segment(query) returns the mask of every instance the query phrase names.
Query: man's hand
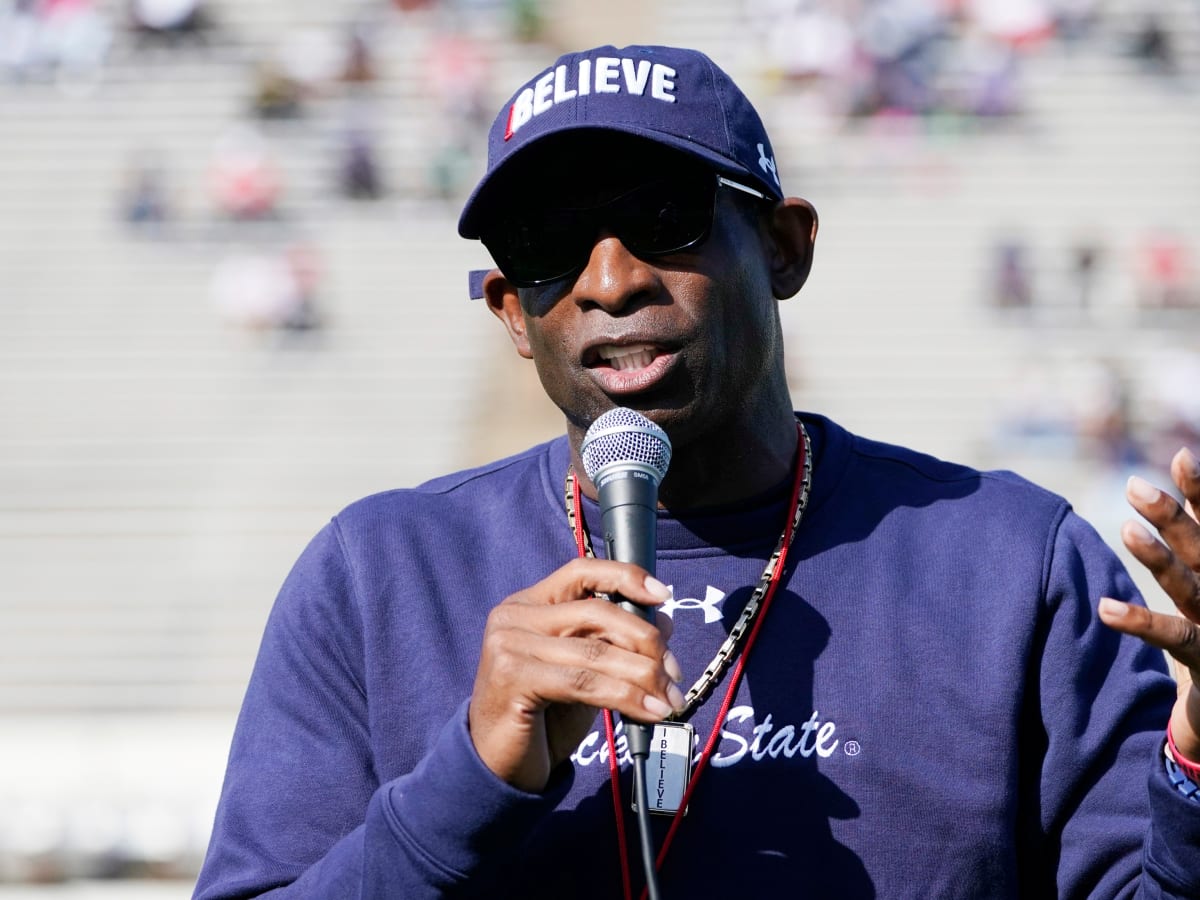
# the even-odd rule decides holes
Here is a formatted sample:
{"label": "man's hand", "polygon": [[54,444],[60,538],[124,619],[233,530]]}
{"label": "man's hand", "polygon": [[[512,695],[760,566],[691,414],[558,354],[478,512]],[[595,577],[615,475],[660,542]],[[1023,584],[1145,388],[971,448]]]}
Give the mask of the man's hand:
{"label": "man's hand", "polygon": [[1163,541],[1158,542],[1144,526],[1134,520],[1125,523],[1121,536],[1126,547],[1153,575],[1178,608],[1180,616],[1164,615],[1104,597],[1099,608],[1101,619],[1113,629],[1136,636],[1170,654],[1176,661],[1180,693],[1171,718],[1171,728],[1179,752],[1190,761],[1200,761],[1200,662],[1200,521],[1200,467],[1195,456],[1187,448],[1179,450],[1171,464],[1172,477],[1185,499],[1185,505],[1137,477],[1131,478],[1126,492],[1130,504],[1156,528]]}
{"label": "man's hand", "polygon": [[659,721],[683,705],[680,667],[665,645],[671,620],[660,614],[658,627],[594,594],[616,594],[640,605],[657,606],[670,597],[669,589],[635,565],[599,559],[574,559],[538,583],[507,598],[490,613],[468,714],[472,741],[484,763],[502,779],[528,792],[542,791],[554,767],[569,757],[588,731],[599,708],[611,708],[631,719],[646,722]]}

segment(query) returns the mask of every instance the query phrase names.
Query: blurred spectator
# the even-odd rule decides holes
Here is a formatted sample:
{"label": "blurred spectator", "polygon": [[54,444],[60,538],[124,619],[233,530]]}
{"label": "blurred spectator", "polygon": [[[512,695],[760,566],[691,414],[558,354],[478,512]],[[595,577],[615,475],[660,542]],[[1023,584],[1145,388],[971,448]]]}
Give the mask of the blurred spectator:
{"label": "blurred spectator", "polygon": [[1014,47],[974,26],[967,26],[960,37],[947,48],[943,62],[942,88],[939,94],[943,109],[961,114],[980,117],[996,117],[1016,114],[1020,109],[1018,70],[1018,55]]}
{"label": "blurred spectator", "polygon": [[488,124],[490,109],[486,102],[491,72],[491,61],[483,44],[465,32],[455,29],[452,22],[430,38],[427,47],[427,60],[425,68],[429,87],[445,115],[474,127]]}
{"label": "blurred spectator", "polygon": [[280,35],[276,49],[268,58],[269,64],[287,83],[298,105],[308,98],[329,94],[342,78],[345,69],[346,51],[343,39],[334,29],[315,27],[290,28]]}
{"label": "blurred spectator", "polygon": [[1081,239],[1070,248],[1069,272],[1073,299],[1078,308],[1085,311],[1093,307],[1103,256],[1103,250],[1097,242],[1089,239]]}
{"label": "blurred spectator", "polygon": [[1176,74],[1178,67],[1175,40],[1160,12],[1153,11],[1145,13],[1133,36],[1131,49],[1134,57],[1140,61],[1146,70],[1154,74],[1167,75]]}
{"label": "blurred spectator", "polygon": [[437,146],[434,156],[430,159],[427,171],[427,187],[433,197],[448,203],[456,202],[460,197],[464,185],[473,173],[472,145],[463,137],[447,133]]}
{"label": "blurred spectator", "polygon": [[1132,401],[1130,384],[1114,363],[1096,360],[1082,362],[1076,377],[1080,385],[1075,402],[1075,417],[1080,439],[1080,456],[1120,471],[1134,467],[1144,462],[1144,456],[1136,438],[1132,417]]}
{"label": "blurred spectator", "polygon": [[235,220],[254,220],[275,217],[278,213],[282,187],[281,177],[273,155],[264,137],[251,126],[238,126],[221,136],[215,144],[210,172],[210,189],[214,205],[223,216]]}
{"label": "blurred spectator", "polygon": [[1010,308],[1027,309],[1031,307],[1034,299],[1031,273],[1027,248],[1021,239],[1009,238],[997,243],[993,249],[992,302],[997,308]]}
{"label": "blurred spectator", "polygon": [[1098,19],[1097,0],[1054,0],[1051,11],[1054,21],[1054,28],[1059,38],[1069,45],[1077,43],[1090,34]]}
{"label": "blurred spectator", "polygon": [[845,18],[822,4],[789,0],[750,0],[747,10],[748,17],[761,34],[765,45],[764,63],[767,69],[785,79],[804,84],[823,79],[838,79],[844,77],[854,64],[855,42],[853,30]]}
{"label": "blurred spectator", "polygon": [[129,0],[129,18],[135,34],[141,42],[160,42],[173,46],[185,40],[204,41],[207,33],[213,25],[208,8],[199,0]]}
{"label": "blurred spectator", "polygon": [[819,87],[829,106],[841,115],[858,117],[963,115],[974,117],[1004,117],[1020,111],[1020,69],[1022,56],[1043,46],[1054,35],[1059,20],[1086,21],[1096,0],[1059,0],[1059,6],[1051,7],[1048,0],[873,0],[867,4],[839,0],[744,0],[748,16],[761,37],[765,70],[801,87]]}
{"label": "blurred spectator", "polygon": [[159,154],[149,149],[144,149],[135,153],[125,172],[120,196],[121,214],[124,220],[134,226],[155,230],[169,218],[169,202],[165,170]]}
{"label": "blurred spectator", "polygon": [[852,111],[856,115],[874,115],[880,113],[924,114],[936,109],[934,84],[941,56],[941,39],[944,22],[931,0],[885,0],[867,7],[858,22],[858,41],[871,66],[871,78],[868,90],[862,93]]}
{"label": "blurred spectator", "polygon": [[317,250],[312,244],[296,241],[285,250],[284,258],[290,272],[295,291],[291,306],[281,323],[281,327],[289,333],[314,332],[324,325],[318,309],[317,299],[321,277],[321,270]]}
{"label": "blurred spectator", "polygon": [[11,0],[0,13],[0,65],[16,77],[23,77],[41,62],[39,46],[42,20],[38,13],[38,0]]}
{"label": "blurred spectator", "polygon": [[1196,304],[1195,286],[1188,247],[1178,235],[1168,230],[1153,230],[1143,237],[1138,248],[1137,278],[1139,303],[1146,309],[1164,309],[1188,307]]}
{"label": "blurred spectator", "polygon": [[210,282],[210,299],[218,315],[229,324],[253,333],[313,331],[321,325],[315,305],[319,273],[314,249],[306,244],[293,244],[282,251],[266,250],[239,251],[225,257],[217,264]]}
{"label": "blurred spectator", "polygon": [[303,89],[299,82],[290,75],[279,62],[273,59],[266,59],[259,62],[255,68],[252,107],[255,114],[262,119],[288,119],[298,117],[302,111]]}
{"label": "blurred spectator", "polygon": [[276,255],[244,251],[226,256],[216,265],[210,284],[210,295],[215,309],[220,317],[231,324],[253,331],[269,329],[279,324],[291,310],[296,290],[292,276],[284,261]]}
{"label": "blurred spectator", "polygon": [[1062,367],[1052,354],[1030,353],[1028,358],[1011,360],[1011,371],[1004,380],[1005,390],[995,401],[996,408],[993,441],[1006,452],[1030,452],[1045,458],[1072,458],[1077,456],[1078,440],[1067,378]]}
{"label": "blurred spectator", "polygon": [[513,38],[519,41],[532,42],[540,40],[543,36],[545,23],[540,0],[508,0],[508,12]]}
{"label": "blurred spectator", "polygon": [[472,157],[470,151],[473,137],[482,128],[486,128],[489,117],[486,102],[491,62],[482,44],[464,32],[443,23],[441,29],[429,42],[425,70],[430,91],[440,109],[437,119],[439,133],[433,135],[428,173],[429,188],[435,196],[448,200],[456,198],[466,178],[470,176]]}
{"label": "blurred spectator", "polygon": [[339,191],[343,197],[353,200],[375,200],[383,196],[384,189],[378,163],[374,140],[370,131],[364,125],[354,124],[344,130],[339,149],[338,174]]}
{"label": "blurred spectator", "polygon": [[112,31],[106,16],[91,0],[14,0],[0,16],[0,65],[16,78],[51,76],[61,84],[94,82],[98,79],[112,42]]}
{"label": "blurred spectator", "polygon": [[1041,45],[1054,35],[1054,19],[1050,11],[1042,0],[969,0],[968,5],[971,17],[984,33],[1013,46],[1027,50]]}
{"label": "blurred spectator", "polygon": [[374,55],[366,26],[360,23],[350,26],[346,37],[340,77],[343,82],[358,85],[368,84],[376,80],[376,72],[373,59]]}
{"label": "blurred spectator", "polygon": [[997,413],[993,439],[998,449],[1050,459],[1083,461],[1123,472],[1145,461],[1145,449],[1138,439],[1134,419],[1135,407],[1132,385],[1116,363],[1104,359],[1058,354],[1049,349],[1034,351],[1024,360],[1014,359],[1004,394],[996,399]]}

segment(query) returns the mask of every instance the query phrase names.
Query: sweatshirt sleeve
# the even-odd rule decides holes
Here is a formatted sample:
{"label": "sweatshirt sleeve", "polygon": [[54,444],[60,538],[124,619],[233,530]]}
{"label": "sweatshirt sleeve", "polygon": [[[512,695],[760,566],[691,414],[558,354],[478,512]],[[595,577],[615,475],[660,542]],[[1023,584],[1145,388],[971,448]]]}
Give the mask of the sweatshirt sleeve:
{"label": "sweatshirt sleeve", "polygon": [[569,772],[545,794],[526,794],[499,780],[480,760],[467,732],[466,699],[434,740],[427,755],[409,773],[379,784],[372,756],[362,672],[362,633],[346,564],[332,523],[312,541],[286,580],[270,616],[234,734],[214,828],[194,896],[199,900],[269,896],[284,898],[419,898],[439,896],[488,896],[487,887],[532,824],[553,809],[569,787]]}
{"label": "sweatshirt sleeve", "polygon": [[1200,805],[1173,791],[1168,782],[1162,756],[1163,734],[1176,693],[1160,651],[1104,627],[1095,611],[1101,596],[1142,602],[1134,584],[1115,555],[1088,524],[1068,510],[1054,536],[1048,568],[1046,594],[1048,622],[1038,676],[1040,718],[1045,751],[1039,786],[1043,857],[1036,865],[1057,871],[1057,897],[1200,898],[1200,865],[1196,865],[1200,840]]}

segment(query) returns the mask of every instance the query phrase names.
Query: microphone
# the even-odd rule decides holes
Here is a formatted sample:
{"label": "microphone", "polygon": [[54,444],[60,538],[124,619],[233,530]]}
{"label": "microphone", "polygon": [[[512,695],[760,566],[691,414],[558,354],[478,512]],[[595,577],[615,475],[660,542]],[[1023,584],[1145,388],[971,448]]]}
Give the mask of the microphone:
{"label": "microphone", "polygon": [[[656,566],[657,494],[671,459],[671,444],[665,432],[648,418],[628,408],[618,407],[603,414],[594,421],[585,434],[580,451],[584,470],[598,491],[607,557],[612,560],[635,563],[654,575]],[[647,767],[654,730],[653,725],[635,721],[625,721],[628,748],[633,761],[633,793],[648,900],[658,900],[659,894],[651,824]],[[625,609],[654,624],[656,614],[652,608],[634,604],[616,595],[611,598]]]}

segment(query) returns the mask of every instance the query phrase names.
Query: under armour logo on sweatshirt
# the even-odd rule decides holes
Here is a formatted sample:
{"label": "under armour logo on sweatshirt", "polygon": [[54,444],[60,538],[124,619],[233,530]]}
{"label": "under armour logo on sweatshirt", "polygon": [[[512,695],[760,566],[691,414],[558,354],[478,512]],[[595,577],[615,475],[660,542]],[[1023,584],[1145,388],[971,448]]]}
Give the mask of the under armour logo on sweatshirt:
{"label": "under armour logo on sweatshirt", "polygon": [[698,609],[703,611],[705,624],[711,624],[722,620],[722,613],[718,605],[726,597],[725,593],[714,587],[708,585],[704,600],[693,598],[686,598],[678,599],[673,596],[662,605],[661,610],[674,621],[676,610],[691,610]]}

